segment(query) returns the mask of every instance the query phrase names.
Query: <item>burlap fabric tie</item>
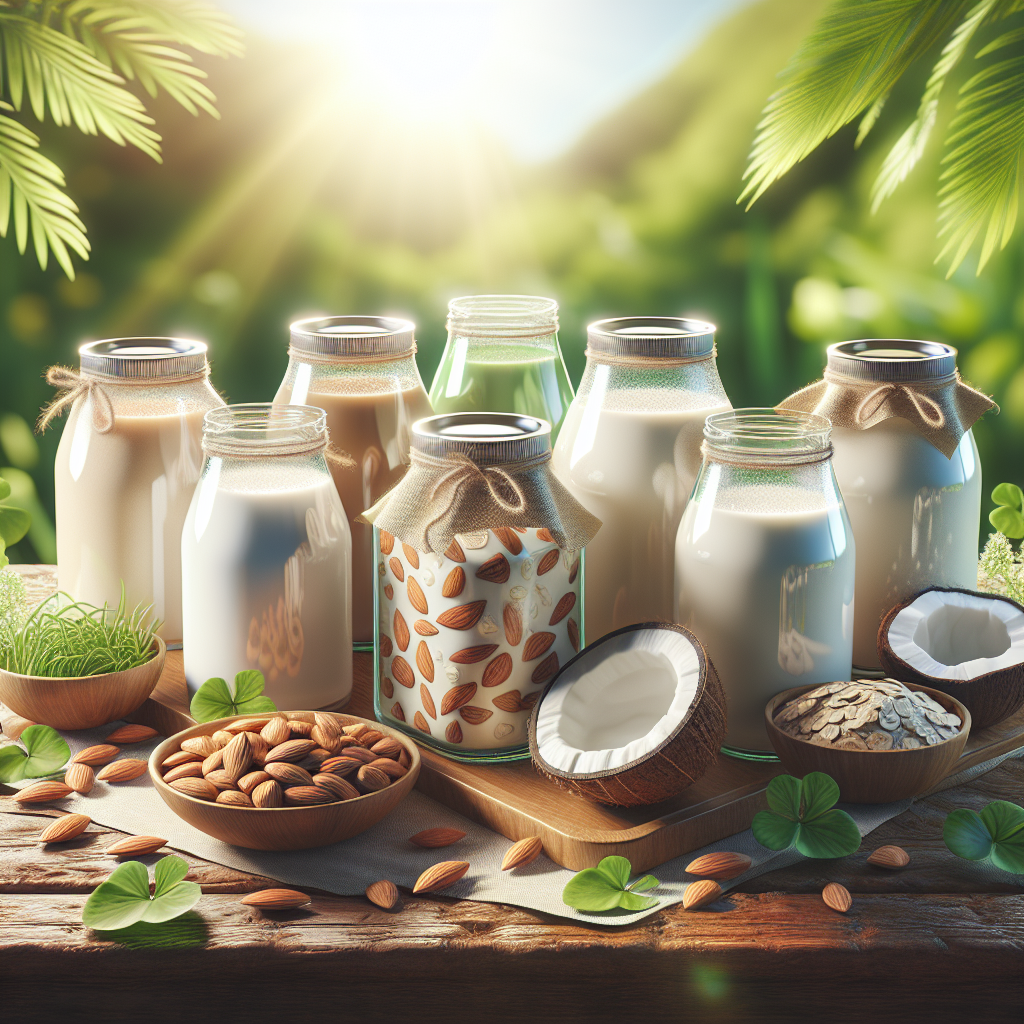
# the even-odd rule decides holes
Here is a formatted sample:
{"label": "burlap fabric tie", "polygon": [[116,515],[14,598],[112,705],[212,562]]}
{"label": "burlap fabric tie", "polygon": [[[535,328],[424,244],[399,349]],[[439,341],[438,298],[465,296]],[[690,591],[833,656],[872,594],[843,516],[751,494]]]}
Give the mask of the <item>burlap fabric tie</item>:
{"label": "burlap fabric tie", "polygon": [[410,452],[411,466],[402,481],[359,517],[423,552],[446,552],[456,534],[466,534],[500,527],[547,528],[558,546],[569,551],[581,550],[591,540],[601,525],[559,482],[550,469],[550,452],[527,461],[482,466],[461,452],[436,457],[414,449]]}
{"label": "burlap fabric tie", "polygon": [[41,433],[49,426],[53,419],[71,407],[79,397],[92,397],[93,427],[97,433],[106,434],[114,427],[114,411],[112,403],[100,380],[66,366],[56,365],[48,369],[45,376],[48,383],[61,392],[44,407],[37,421],[36,430]]}
{"label": "burlap fabric tie", "polygon": [[984,412],[998,407],[990,398],[962,382],[957,372],[927,381],[883,381],[865,380],[826,368],[823,379],[795,393],[778,405],[778,409],[812,412],[828,417],[835,427],[857,430],[866,430],[889,419],[900,418],[909,421],[921,435],[948,458],[955,452],[963,436]]}

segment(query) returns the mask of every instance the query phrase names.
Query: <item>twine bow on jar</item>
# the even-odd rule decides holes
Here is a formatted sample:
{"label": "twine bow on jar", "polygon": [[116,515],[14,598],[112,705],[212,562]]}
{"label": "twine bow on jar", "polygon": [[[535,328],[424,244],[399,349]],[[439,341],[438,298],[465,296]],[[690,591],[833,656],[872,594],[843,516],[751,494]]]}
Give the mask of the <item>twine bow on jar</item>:
{"label": "twine bow on jar", "polygon": [[42,433],[56,417],[72,406],[79,397],[92,398],[93,426],[97,433],[106,434],[113,429],[115,419],[113,405],[109,396],[99,380],[66,366],[54,365],[46,371],[45,380],[61,392],[42,409],[36,425],[37,432]]}
{"label": "twine bow on jar", "polygon": [[[921,384],[910,385],[902,383],[889,382],[880,384],[865,395],[853,413],[857,425],[870,425],[871,420],[878,414],[889,401],[902,399],[908,401],[916,410],[922,422],[936,430],[940,430],[946,425],[946,417],[941,406],[921,389]],[[956,380],[954,376],[933,386],[944,387]]]}
{"label": "twine bow on jar", "polygon": [[[444,471],[435,481],[427,502],[431,505],[437,502],[439,513],[428,522],[427,531],[443,519],[464,488],[479,480],[485,485],[494,503],[506,513],[515,514],[525,511],[526,500],[522,489],[510,473],[499,466],[482,467],[463,453],[452,453],[440,460],[420,452],[414,452],[413,460]],[[496,485],[498,481],[514,495],[514,501],[509,501]]]}

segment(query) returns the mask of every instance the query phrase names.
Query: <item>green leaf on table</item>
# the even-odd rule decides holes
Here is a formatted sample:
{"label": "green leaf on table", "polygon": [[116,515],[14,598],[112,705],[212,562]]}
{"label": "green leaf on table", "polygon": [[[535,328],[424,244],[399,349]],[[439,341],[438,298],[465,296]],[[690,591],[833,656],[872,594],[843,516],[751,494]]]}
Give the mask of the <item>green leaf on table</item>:
{"label": "green leaf on table", "polygon": [[961,808],[950,812],[944,824],[943,837],[948,848],[957,856],[972,861],[987,860],[995,866],[1011,873],[1024,874],[1024,809],[1008,801],[993,801],[984,808],[980,814],[972,810]]}
{"label": "green leaf on table", "polygon": [[840,857],[856,851],[862,840],[856,824],[847,812],[833,807],[840,795],[839,787],[829,775],[814,772],[799,780],[791,776],[779,776],[770,781],[766,794],[770,810],[758,812],[751,825],[754,837],[760,844],[774,850],[782,850],[794,845],[804,856],[820,859]]}
{"label": "green leaf on table", "polygon": [[262,673],[255,670],[246,670],[236,674],[233,695],[224,679],[216,677],[208,680],[199,687],[190,704],[191,717],[200,723],[237,715],[273,713],[278,709],[269,697],[263,696],[265,681]]}
{"label": "green leaf on table", "polygon": [[154,894],[150,896],[149,875],[145,866],[137,861],[130,861],[121,865],[92,892],[83,909],[82,922],[88,927],[99,930],[122,929],[141,921],[155,924],[175,919],[193,908],[202,895],[201,887],[196,883],[182,881],[189,870],[188,864],[177,856],[166,856],[157,863],[154,874],[155,885]]}
{"label": "green leaf on table", "polygon": [[64,767],[71,755],[69,746],[56,730],[48,726],[35,724],[24,729],[19,738],[26,750],[14,744],[0,748],[0,782],[11,782],[50,775]]}
{"label": "green leaf on table", "polygon": [[657,905],[658,899],[639,895],[640,891],[651,889],[660,884],[657,879],[649,875],[642,877],[629,886],[629,878],[632,868],[627,858],[612,856],[603,859],[597,867],[584,869],[576,874],[567,884],[563,892],[563,902],[567,905],[586,912],[601,912],[619,908],[629,911],[641,911]]}
{"label": "green leaf on table", "polygon": [[1012,539],[1024,539],[1024,493],[1019,486],[1011,483],[1000,483],[992,492],[991,496],[997,507],[989,513],[989,519],[992,526],[1006,537]]}

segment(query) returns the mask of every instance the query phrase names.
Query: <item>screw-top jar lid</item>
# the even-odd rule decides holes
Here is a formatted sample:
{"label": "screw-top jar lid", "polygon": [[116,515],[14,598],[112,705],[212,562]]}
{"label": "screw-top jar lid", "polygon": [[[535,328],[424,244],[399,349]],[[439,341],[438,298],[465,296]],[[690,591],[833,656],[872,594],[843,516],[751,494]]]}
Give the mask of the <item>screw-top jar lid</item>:
{"label": "screw-top jar lid", "polygon": [[207,346],[203,341],[175,338],[153,337],[98,340],[86,343],[79,348],[81,370],[86,374],[134,380],[154,380],[205,375],[208,371]]}
{"label": "screw-top jar lid", "polygon": [[623,317],[603,320],[590,324],[587,329],[588,345],[592,351],[613,356],[643,358],[704,358],[714,353],[715,328],[714,324],[687,318],[665,317]]}
{"label": "screw-top jar lid", "polygon": [[868,339],[842,342],[829,346],[827,352],[827,365],[829,370],[866,381],[883,382],[928,381],[949,377],[955,373],[957,350],[944,343],[919,340],[887,339]]}
{"label": "screw-top jar lid", "polygon": [[535,296],[513,295],[481,295],[455,298],[449,302],[448,331],[455,336],[489,338],[537,338],[550,336],[558,331],[558,303],[554,299]]}
{"label": "screw-top jar lid", "polygon": [[322,357],[360,357],[370,359],[376,356],[395,356],[415,350],[415,324],[411,321],[392,317],[378,316],[350,315],[312,318],[295,322],[290,325],[290,346],[300,352]]}
{"label": "screw-top jar lid", "polygon": [[438,458],[459,454],[465,455],[479,465],[498,465],[532,460],[549,454],[551,427],[547,421],[529,416],[504,413],[478,413],[468,412],[433,416],[421,419],[413,424],[411,446],[413,450]]}

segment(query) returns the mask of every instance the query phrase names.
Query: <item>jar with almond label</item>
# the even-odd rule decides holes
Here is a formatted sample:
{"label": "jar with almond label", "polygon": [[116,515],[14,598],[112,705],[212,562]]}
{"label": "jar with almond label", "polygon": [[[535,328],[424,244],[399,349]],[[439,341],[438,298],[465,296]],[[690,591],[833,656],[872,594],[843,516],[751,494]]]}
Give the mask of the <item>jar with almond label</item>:
{"label": "jar with almond label", "polygon": [[379,719],[458,760],[505,761],[528,757],[527,721],[542,689],[583,645],[580,555],[600,524],[556,480],[550,470],[550,426],[543,420],[510,414],[466,413],[429,417],[413,425],[410,471],[400,484],[364,515],[373,522],[377,567],[376,588],[375,709]]}

